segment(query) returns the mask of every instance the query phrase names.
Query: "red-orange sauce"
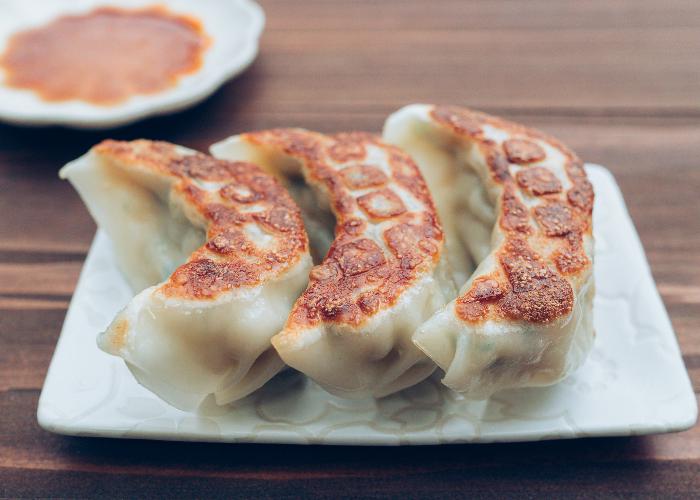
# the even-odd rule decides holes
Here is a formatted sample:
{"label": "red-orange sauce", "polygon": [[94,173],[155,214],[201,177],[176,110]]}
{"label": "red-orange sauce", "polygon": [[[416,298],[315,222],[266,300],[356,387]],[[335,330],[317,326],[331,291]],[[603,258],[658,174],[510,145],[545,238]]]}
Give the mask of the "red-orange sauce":
{"label": "red-orange sauce", "polygon": [[5,52],[0,58],[0,65],[5,71],[5,84],[16,88],[32,90],[47,101],[81,100],[100,105],[110,105],[119,103],[134,95],[155,93],[174,85],[181,76],[196,71],[201,65],[209,40],[198,20],[168,12],[164,7],[154,6],[137,10],[127,10],[109,7],[99,8],[83,15],[64,16],[42,27],[20,32],[11,37]]}

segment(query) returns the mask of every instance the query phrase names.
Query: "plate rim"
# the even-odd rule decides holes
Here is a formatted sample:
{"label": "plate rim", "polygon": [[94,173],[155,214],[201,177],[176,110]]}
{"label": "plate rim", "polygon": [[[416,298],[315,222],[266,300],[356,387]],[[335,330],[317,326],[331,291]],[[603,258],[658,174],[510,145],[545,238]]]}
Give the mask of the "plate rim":
{"label": "plate rim", "polygon": [[[365,435],[360,440],[345,436],[322,437],[272,433],[261,433],[255,436],[246,431],[209,436],[180,430],[172,431],[150,429],[136,430],[129,428],[93,426],[89,428],[63,420],[55,420],[46,409],[45,391],[46,383],[55,368],[55,354],[59,350],[74,303],[75,293],[71,298],[66,315],[46,376],[37,407],[37,419],[40,427],[49,432],[71,436],[129,439],[144,439],[162,441],[236,443],[329,445],[334,446],[384,446],[500,443],[513,442],[530,442],[548,440],[632,436],[680,432],[691,428],[697,423],[698,415],[697,401],[675,332],[650,270],[641,241],[629,213],[621,191],[611,172],[601,165],[586,162],[586,168],[604,176],[617,191],[621,201],[621,207],[629,221],[635,242],[643,258],[643,263],[649,273],[655,300],[659,301],[670,329],[671,336],[669,340],[683,368],[684,387],[679,387],[679,394],[688,399],[687,412],[672,421],[612,426],[596,431],[583,431],[572,429],[547,433],[540,430],[501,432],[497,435],[488,434],[459,438],[419,434],[411,436],[408,442],[401,437],[394,436],[390,439],[381,435]],[[83,265],[76,286],[76,291],[85,278],[87,266]],[[86,259],[93,253],[99,231],[98,230],[88,252]]]}

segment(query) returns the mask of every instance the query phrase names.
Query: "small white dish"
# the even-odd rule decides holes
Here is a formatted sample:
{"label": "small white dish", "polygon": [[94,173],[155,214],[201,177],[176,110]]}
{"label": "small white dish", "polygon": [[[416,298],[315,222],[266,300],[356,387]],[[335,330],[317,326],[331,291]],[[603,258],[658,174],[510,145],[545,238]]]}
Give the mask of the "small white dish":
{"label": "small white dish", "polygon": [[221,85],[247,68],[257,56],[259,38],[264,28],[265,16],[261,7],[251,0],[46,0],[38,2],[22,0],[0,0],[0,53],[4,52],[11,35],[23,30],[42,26],[64,15],[84,14],[96,8],[106,6],[135,9],[161,4],[175,14],[192,16],[201,21],[204,31],[212,41],[205,53],[202,66],[193,73],[180,78],[175,85],[157,93],[133,96],[122,103],[106,106],[96,105],[81,101],[50,102],[43,100],[32,91],[13,88],[6,85],[4,71],[0,66],[0,120],[23,125],[60,125],[78,128],[102,129],[124,125],[150,116],[175,112],[198,103],[216,91]]}
{"label": "small white dish", "polygon": [[657,291],[641,245],[613,176],[601,166],[586,166],[596,191],[594,226],[596,238],[596,272],[595,325],[598,338],[585,365],[564,381],[552,387],[509,391],[497,394],[487,402],[468,401],[444,387],[436,377],[395,395],[378,400],[347,401],[330,395],[302,376],[289,372],[280,375],[253,395],[228,408],[212,408],[197,415],[170,407],[136,382],[122,361],[99,350],[94,339],[132,295],[116,268],[108,240],[103,232],[98,232],[83,269],[39,400],[38,421],[45,430],[70,435],[231,442],[308,443],[366,445],[433,444],[443,443],[513,441],[658,433],[682,430],[694,425],[697,417],[696,400],[669,320]]}

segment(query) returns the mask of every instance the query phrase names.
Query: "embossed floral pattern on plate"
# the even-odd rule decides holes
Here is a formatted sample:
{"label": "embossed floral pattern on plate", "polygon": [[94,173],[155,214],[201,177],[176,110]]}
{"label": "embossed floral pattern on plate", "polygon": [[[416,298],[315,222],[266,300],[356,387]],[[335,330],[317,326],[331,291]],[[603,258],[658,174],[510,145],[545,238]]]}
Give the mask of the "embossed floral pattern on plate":
{"label": "embossed floral pattern on plate", "polygon": [[487,402],[469,401],[442,386],[437,376],[398,394],[378,400],[351,401],[331,396],[303,376],[287,370],[258,392],[228,408],[208,405],[195,415],[173,408],[136,383],[122,361],[97,350],[94,337],[128,301],[131,292],[116,269],[106,235],[98,232],[85,264],[50,367],[39,404],[38,416],[41,426],[53,432],[76,435],[207,441],[379,445],[430,444],[462,442],[518,441],[591,436],[642,434],[680,430],[692,426],[698,416],[695,397],[669,320],[655,286],[640,243],[614,179],[602,166],[588,165],[588,171],[597,193],[594,217],[596,240],[596,294],[595,305],[596,345],[584,366],[569,378],[552,387],[509,391],[497,394]]}

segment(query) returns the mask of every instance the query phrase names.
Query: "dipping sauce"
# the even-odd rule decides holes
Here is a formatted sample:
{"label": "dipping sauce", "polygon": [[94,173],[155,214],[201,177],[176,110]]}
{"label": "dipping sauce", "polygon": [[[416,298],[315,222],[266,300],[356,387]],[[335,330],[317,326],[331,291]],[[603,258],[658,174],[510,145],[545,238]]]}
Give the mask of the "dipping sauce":
{"label": "dipping sauce", "polygon": [[155,93],[175,85],[181,76],[195,72],[203,63],[203,55],[210,42],[198,20],[185,16],[174,14],[159,6],[142,9],[130,10],[107,7],[95,9],[87,14],[61,17],[45,26],[20,32],[12,36],[5,52],[0,58],[0,65],[5,73],[4,84],[15,88],[31,90],[47,101],[66,101],[75,99],[99,105],[111,105],[119,103],[135,95]]}

